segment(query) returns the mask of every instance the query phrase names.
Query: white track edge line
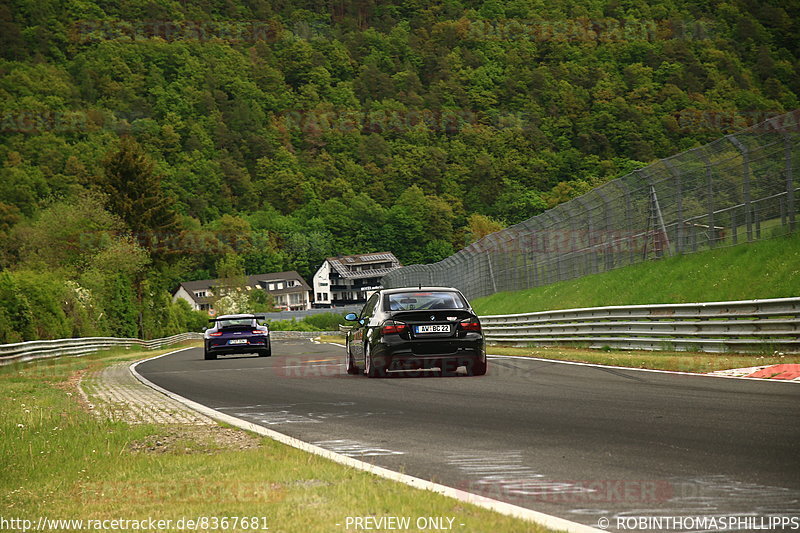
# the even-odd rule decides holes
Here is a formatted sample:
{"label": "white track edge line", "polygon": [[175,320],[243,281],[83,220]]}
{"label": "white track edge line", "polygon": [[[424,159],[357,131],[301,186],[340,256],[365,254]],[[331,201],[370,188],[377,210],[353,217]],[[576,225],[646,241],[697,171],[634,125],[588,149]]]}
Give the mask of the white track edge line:
{"label": "white track edge line", "polygon": [[487,358],[518,360],[531,360],[569,365],[584,366],[610,369],[625,370],[644,372],[669,374],[711,378],[735,379],[760,382],[785,383],[800,383],[800,381],[790,380],[780,380],[761,378],[754,378],[742,376],[730,376],[711,374],[674,371],[654,369],[639,368],[572,361],[542,358],[522,355],[518,356],[487,354]]}
{"label": "white track edge line", "polygon": [[547,514],[425,480],[397,472],[337,453],[221,412],[191,400],[158,386],[139,374],[136,368],[139,364],[194,348],[184,348],[133,363],[128,367],[133,376],[143,384],[167,396],[200,413],[217,420],[245,430],[250,431],[312,454],[320,456],[346,466],[371,473],[392,481],[398,482],[417,489],[427,490],[512,517],[533,522],[551,529],[573,533],[599,533],[603,530]]}

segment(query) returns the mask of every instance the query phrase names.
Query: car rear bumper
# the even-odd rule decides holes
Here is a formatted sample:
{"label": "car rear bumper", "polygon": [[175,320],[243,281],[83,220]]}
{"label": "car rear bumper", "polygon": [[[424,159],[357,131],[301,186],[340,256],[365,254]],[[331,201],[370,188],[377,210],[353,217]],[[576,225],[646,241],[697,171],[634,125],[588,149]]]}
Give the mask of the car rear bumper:
{"label": "car rear bumper", "polygon": [[391,339],[383,338],[373,347],[373,357],[384,359],[388,364],[408,366],[423,366],[434,365],[442,361],[456,361],[463,364],[472,360],[479,359],[485,362],[485,345],[482,335],[473,335],[462,338],[427,340],[423,341],[417,340]]}
{"label": "car rear bumper", "polygon": [[262,338],[260,339],[249,339],[248,344],[238,344],[234,345],[224,344],[214,344],[207,341],[205,343],[205,348],[206,352],[221,355],[243,353],[252,353],[270,349],[270,342],[268,338]]}

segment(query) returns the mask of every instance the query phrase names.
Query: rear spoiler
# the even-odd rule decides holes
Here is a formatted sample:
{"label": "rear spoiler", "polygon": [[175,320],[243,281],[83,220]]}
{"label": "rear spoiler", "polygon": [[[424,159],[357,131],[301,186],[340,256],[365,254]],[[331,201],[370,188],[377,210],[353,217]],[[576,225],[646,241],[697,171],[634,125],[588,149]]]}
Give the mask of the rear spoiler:
{"label": "rear spoiler", "polygon": [[[235,319],[248,319],[266,320],[266,315],[262,314],[244,314],[239,316],[235,317]],[[214,318],[209,318],[208,321],[210,323],[214,323],[220,321],[226,320],[230,320],[233,318],[227,317],[220,318],[219,316]]]}

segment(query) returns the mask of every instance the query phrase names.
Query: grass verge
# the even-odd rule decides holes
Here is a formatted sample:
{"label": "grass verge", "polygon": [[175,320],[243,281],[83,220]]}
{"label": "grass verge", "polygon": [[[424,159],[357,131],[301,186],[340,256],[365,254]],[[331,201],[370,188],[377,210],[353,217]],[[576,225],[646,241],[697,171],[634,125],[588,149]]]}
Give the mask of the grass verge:
{"label": "grass verge", "polygon": [[[626,367],[704,373],[720,370],[789,363],[800,363],[800,354],[721,354],[694,352],[644,351],[578,348],[568,347],[506,347],[498,345],[487,345],[487,353],[495,355],[504,355],[550,359]],[[344,344],[344,337],[322,336],[320,342]]]}
{"label": "grass verge", "polygon": [[[215,432],[193,426],[131,425],[94,418],[78,401],[76,376],[114,362],[131,361],[161,353],[114,351],[77,358],[61,358],[0,367],[0,468],[0,502],[6,519],[13,517],[37,522],[39,518],[88,520],[172,520],[172,524],[158,531],[182,531],[179,520],[209,517],[212,521],[195,531],[255,531],[267,525],[271,531],[304,532],[344,531],[347,516],[409,516],[413,522],[419,517],[455,517],[453,531],[547,531],[536,525],[376,477],[239,430],[213,426],[229,436],[221,440]],[[233,527],[233,518],[212,528],[222,517],[256,517],[256,523]],[[48,524],[47,531],[62,531],[79,529]],[[86,527],[82,530],[101,530],[101,526]],[[230,432],[239,434],[240,438],[230,439]],[[130,525],[122,530],[137,529]]]}
{"label": "grass verge", "polygon": [[791,297],[800,295],[800,231],[793,235],[638,264],[603,273],[520,291],[499,293],[472,301],[473,305],[479,315],[510,314],[560,309],[604,306],[667,303],[685,303],[765,298]]}
{"label": "grass verge", "polygon": [[500,355],[523,356],[626,367],[701,373],[738,368],[789,363],[800,363],[800,354],[781,355],[720,354],[685,352],[609,350],[601,349],[588,349],[564,347],[504,347],[493,345],[486,348],[488,353]]}
{"label": "grass verge", "polygon": [[322,335],[317,339],[321,342],[332,343],[336,343],[344,345],[346,343],[346,339],[344,336]]}

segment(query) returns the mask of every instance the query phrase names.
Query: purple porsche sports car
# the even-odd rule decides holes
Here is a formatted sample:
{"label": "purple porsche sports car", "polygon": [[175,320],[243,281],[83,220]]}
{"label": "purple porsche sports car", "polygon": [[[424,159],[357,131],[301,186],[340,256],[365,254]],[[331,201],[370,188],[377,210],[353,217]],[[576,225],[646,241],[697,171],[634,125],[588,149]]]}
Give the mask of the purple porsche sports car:
{"label": "purple porsche sports car", "polygon": [[204,337],[204,355],[206,360],[214,360],[219,355],[247,353],[254,353],[265,358],[271,356],[271,345],[269,327],[258,323],[258,316],[250,314],[238,314],[236,315],[223,315],[210,320],[213,326],[205,330]]}

